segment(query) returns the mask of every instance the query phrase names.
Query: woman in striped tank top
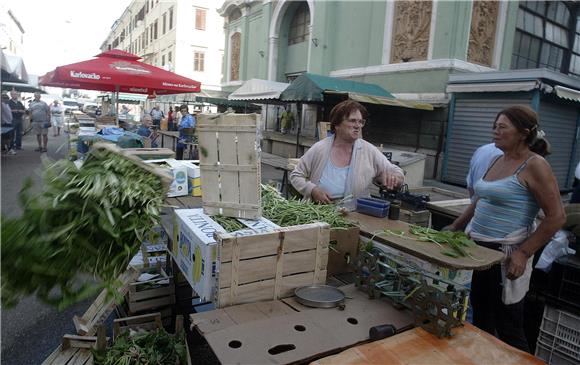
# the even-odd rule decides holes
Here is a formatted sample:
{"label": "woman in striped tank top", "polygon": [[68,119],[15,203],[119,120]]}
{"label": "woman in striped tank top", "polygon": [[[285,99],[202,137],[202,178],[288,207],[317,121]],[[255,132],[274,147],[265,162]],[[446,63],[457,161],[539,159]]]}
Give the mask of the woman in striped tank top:
{"label": "woman in striped tank top", "polygon": [[[524,332],[524,298],[529,287],[534,253],[545,245],[565,221],[565,215],[559,192],[558,184],[550,166],[543,157],[549,153],[549,145],[539,127],[536,113],[528,106],[513,106],[503,110],[497,115],[493,125],[494,144],[505,153],[495,159],[485,174],[474,186],[476,198],[470,207],[446,229],[463,230],[481,246],[503,251],[505,259],[502,263],[487,270],[474,272],[470,297],[473,309],[474,324],[513,346],[526,351],[530,351]],[[546,216],[534,231],[534,221],[541,208]]]}

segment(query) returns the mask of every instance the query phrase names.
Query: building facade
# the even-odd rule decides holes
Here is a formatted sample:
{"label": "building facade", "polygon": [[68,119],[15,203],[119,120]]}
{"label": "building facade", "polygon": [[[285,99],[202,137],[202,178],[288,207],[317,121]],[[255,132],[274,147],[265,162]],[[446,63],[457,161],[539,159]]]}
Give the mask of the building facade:
{"label": "building facade", "polygon": [[144,62],[154,65],[201,82],[203,90],[220,90],[224,40],[223,31],[223,19],[217,12],[217,8],[222,5],[222,1],[209,0],[133,0],[117,21],[113,25],[109,34],[101,46],[102,51],[118,48],[140,56]]}
{"label": "building facade", "polygon": [[22,57],[24,42],[24,34],[25,32],[20,22],[17,18],[13,11],[8,8],[3,3],[0,7],[0,47],[5,51],[11,54]]}
{"label": "building facade", "polygon": [[[374,108],[371,123],[363,131],[365,139],[378,144],[393,145],[405,150],[424,153],[428,156],[425,177],[439,177],[444,151],[452,94],[446,91],[450,76],[457,74],[507,71],[514,69],[547,68],[573,78],[577,76],[580,63],[580,31],[578,3],[558,1],[411,1],[227,0],[219,10],[225,21],[225,51],[222,86],[224,90],[233,91],[246,80],[257,78],[287,83],[302,73],[308,72],[380,85],[401,99],[431,103],[436,109],[430,112],[411,110]],[[303,120],[302,131],[314,138],[315,128]]]}

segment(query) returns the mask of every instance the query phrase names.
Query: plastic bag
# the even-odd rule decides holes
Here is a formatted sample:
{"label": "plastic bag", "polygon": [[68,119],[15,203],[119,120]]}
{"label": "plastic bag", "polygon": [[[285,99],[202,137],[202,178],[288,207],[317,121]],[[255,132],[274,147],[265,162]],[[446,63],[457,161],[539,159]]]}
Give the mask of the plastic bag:
{"label": "plastic bag", "polygon": [[546,272],[550,271],[552,264],[557,258],[576,252],[568,247],[569,242],[568,239],[568,232],[563,230],[558,230],[551,240],[544,249],[540,258],[536,264],[535,268],[539,269]]}

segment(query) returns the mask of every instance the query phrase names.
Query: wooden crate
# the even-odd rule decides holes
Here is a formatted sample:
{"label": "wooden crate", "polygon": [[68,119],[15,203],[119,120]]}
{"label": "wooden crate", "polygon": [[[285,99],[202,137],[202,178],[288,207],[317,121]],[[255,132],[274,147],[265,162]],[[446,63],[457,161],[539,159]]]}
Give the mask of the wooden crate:
{"label": "wooden crate", "polygon": [[429,210],[416,211],[401,209],[400,212],[399,220],[412,224],[427,227],[430,222],[431,214]]}
{"label": "wooden crate", "polygon": [[256,219],[261,217],[261,167],[257,136],[258,114],[203,114],[198,117],[196,128],[199,141],[201,179],[203,190],[202,196],[204,211],[207,215],[221,215],[242,218]]}
{"label": "wooden crate", "polygon": [[[151,313],[149,314],[115,319],[113,323],[113,339],[115,339],[124,332],[130,330],[140,330],[149,331],[163,328],[162,321],[162,317],[161,313]],[[183,315],[177,315],[175,323],[175,335],[184,333]],[[190,365],[192,364],[186,337],[184,335],[187,358],[187,364]]]}
{"label": "wooden crate", "polygon": [[330,229],[330,239],[328,263],[327,271],[329,276],[340,274],[352,271],[350,263],[355,260],[358,255],[359,247],[359,241],[360,229],[357,227],[353,227],[348,229]]}
{"label": "wooden crate", "polygon": [[98,332],[97,336],[88,336],[66,335],[63,336],[62,343],[43,361],[42,365],[82,364],[87,365],[92,365],[93,363],[91,348],[99,350],[105,350],[108,339],[105,335],[105,330],[104,326],[99,326]]}
{"label": "wooden crate", "polygon": [[[145,273],[160,274],[160,276],[147,281],[134,282],[129,284],[129,289],[127,295],[127,302],[130,314],[137,313],[158,308],[173,304],[175,301],[175,288],[173,284],[172,276],[167,275],[161,267],[146,268],[141,270],[141,273]],[[164,281],[169,281],[166,283],[161,283]]]}
{"label": "wooden crate", "polygon": [[[107,291],[105,288],[97,297],[87,310],[81,317],[74,315],[73,320],[77,333],[81,335],[88,335],[90,336],[95,334],[98,326],[104,322],[113,311],[116,303],[115,298],[109,296]],[[118,292],[120,297],[124,296],[129,291],[129,284],[137,278],[140,272],[130,267],[118,278],[121,283]]]}
{"label": "wooden crate", "polygon": [[282,228],[275,232],[238,237],[230,233],[217,234],[219,269],[217,294],[215,303],[217,307],[225,307],[237,304],[276,299],[292,296],[296,287],[315,284],[322,284],[326,282],[330,232],[329,224],[323,223],[309,224]]}

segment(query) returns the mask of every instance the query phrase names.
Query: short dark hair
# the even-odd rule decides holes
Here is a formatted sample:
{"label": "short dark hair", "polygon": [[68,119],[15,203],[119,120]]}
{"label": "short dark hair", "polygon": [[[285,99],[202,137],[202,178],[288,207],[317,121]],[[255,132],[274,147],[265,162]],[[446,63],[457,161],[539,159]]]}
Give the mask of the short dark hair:
{"label": "short dark hair", "polygon": [[189,105],[184,104],[180,106],[180,110],[186,109],[189,113],[188,106]]}
{"label": "short dark hair", "polygon": [[514,105],[504,109],[497,114],[494,122],[494,126],[501,115],[504,115],[520,133],[527,134],[525,141],[531,151],[536,153],[542,156],[546,156],[551,153],[551,147],[549,143],[544,137],[538,138],[539,122],[537,113],[530,107],[526,105]]}
{"label": "short dark hair", "polygon": [[368,111],[364,106],[357,102],[353,100],[348,99],[348,100],[343,101],[338,104],[334,106],[330,113],[329,117],[331,126],[331,131],[335,132],[335,128],[345,119],[353,112],[357,110],[361,113],[363,118],[366,119],[368,116]]}

